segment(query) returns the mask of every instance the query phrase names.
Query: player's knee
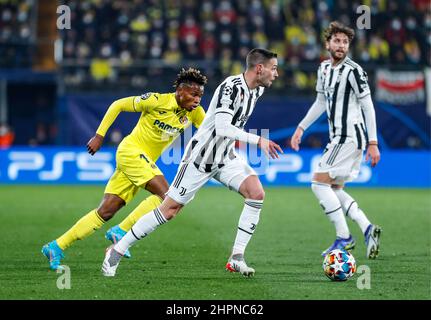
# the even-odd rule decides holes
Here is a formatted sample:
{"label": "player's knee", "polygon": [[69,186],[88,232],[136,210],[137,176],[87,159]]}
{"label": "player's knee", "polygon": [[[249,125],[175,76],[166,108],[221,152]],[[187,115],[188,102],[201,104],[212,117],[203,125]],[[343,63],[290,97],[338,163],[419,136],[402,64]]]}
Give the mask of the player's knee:
{"label": "player's knee", "polygon": [[108,221],[109,220],[115,215],[116,211],[112,210],[111,210],[108,208],[98,208],[97,211],[99,215],[104,221]]}
{"label": "player's knee", "polygon": [[249,198],[250,199],[263,201],[265,197],[265,192],[263,188],[259,188],[249,191],[248,199]]}
{"label": "player's knee", "polygon": [[97,210],[100,217],[105,221],[107,221],[111,219],[115,214],[118,210],[119,209],[114,208],[110,207],[112,208],[107,207],[109,208],[101,208]]}
{"label": "player's knee", "polygon": [[155,191],[152,191],[153,194],[157,196],[163,201],[165,199],[166,195],[167,191],[168,193],[169,188],[162,188]]}
{"label": "player's knee", "polygon": [[103,203],[97,210],[97,211],[100,217],[105,221],[107,221],[111,219],[122,206],[123,205],[120,205],[112,203]]}
{"label": "player's knee", "polygon": [[313,177],[312,181],[325,184],[333,184],[333,180],[329,175],[329,174],[325,172],[326,173],[315,173],[313,176]]}

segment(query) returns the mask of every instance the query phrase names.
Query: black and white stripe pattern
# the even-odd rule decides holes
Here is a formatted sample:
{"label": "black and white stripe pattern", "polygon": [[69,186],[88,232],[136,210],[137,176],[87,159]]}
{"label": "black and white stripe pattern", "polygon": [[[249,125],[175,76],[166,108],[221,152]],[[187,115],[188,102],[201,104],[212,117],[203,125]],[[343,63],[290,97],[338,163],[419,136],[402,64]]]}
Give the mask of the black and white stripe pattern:
{"label": "black and white stripe pattern", "polygon": [[330,155],[329,155],[328,159],[326,163],[329,165],[333,165],[335,160],[341,149],[343,145],[341,144],[337,144],[332,150]]}
{"label": "black and white stripe pattern", "polygon": [[157,222],[158,220],[159,225],[161,225],[167,222],[167,221],[161,212],[161,211],[157,208],[153,210],[154,214],[154,217],[155,215]]}
{"label": "black and white stripe pattern", "polygon": [[343,144],[349,141],[355,141],[359,149],[364,149],[366,145],[365,123],[362,110],[359,99],[370,93],[367,81],[367,76],[360,66],[347,57],[343,61],[333,68],[329,59],[321,63],[318,72],[316,91],[325,94],[328,120],[330,131],[330,138],[332,142]]}
{"label": "black and white stripe pattern", "polygon": [[[166,218],[163,215],[161,211],[157,208],[156,208],[143,217],[145,219],[147,218],[151,220],[150,224],[147,220],[143,221],[141,217],[137,222],[130,230],[133,236],[137,240],[139,240],[145,237],[150,233],[157,227],[167,222]],[[136,230],[133,230],[135,226]],[[124,250],[128,249],[126,247]],[[150,216],[153,215],[153,217]]]}
{"label": "black and white stripe pattern", "polygon": [[175,179],[173,183],[173,187],[178,188],[178,187],[182,180],[184,176],[184,174],[187,168],[188,164],[189,163],[184,163],[178,171],[178,174],[177,174]]}
{"label": "black and white stripe pattern", "polygon": [[245,204],[256,209],[261,209],[263,205],[263,202],[261,201],[256,201],[248,199],[249,200],[245,200]]}
{"label": "black and white stripe pattern", "polygon": [[248,87],[243,74],[229,77],[223,81],[216,90],[211,101],[204,121],[192,140],[197,141],[193,149],[188,145],[185,153],[189,155],[197,169],[203,172],[210,172],[215,169],[223,167],[226,161],[235,157],[234,150],[235,141],[224,137],[217,136],[215,128],[215,116],[219,113],[225,113],[232,116],[231,124],[238,128],[243,129],[252,113],[257,101],[264,91],[264,87],[260,87],[250,90]]}

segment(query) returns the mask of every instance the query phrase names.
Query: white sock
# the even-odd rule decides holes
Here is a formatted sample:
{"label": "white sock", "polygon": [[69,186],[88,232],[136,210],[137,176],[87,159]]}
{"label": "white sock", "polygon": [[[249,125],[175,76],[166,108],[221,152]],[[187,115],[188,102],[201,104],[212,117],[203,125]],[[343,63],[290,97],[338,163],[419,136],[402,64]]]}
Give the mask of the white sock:
{"label": "white sock", "polygon": [[336,236],[345,239],[350,237],[350,232],[348,228],[346,220],[343,213],[341,204],[338,198],[332,189],[330,185],[313,181],[311,188],[329,219],[334,225],[336,230]]}
{"label": "white sock", "polygon": [[236,238],[233,246],[232,255],[240,254],[244,255],[245,250],[252,236],[259,221],[260,213],[263,204],[263,200],[245,199],[244,207],[239,220],[238,228]]}
{"label": "white sock", "polygon": [[123,255],[126,251],[130,247],[136,242],[141,239],[145,237],[152,232],[159,226],[167,222],[166,218],[165,218],[160,210],[157,208],[149,213],[144,215],[138,220],[121,240],[114,246],[114,250],[118,252]]}
{"label": "white sock", "polygon": [[357,202],[347,193],[342,189],[334,189],[335,193],[340,201],[344,211],[345,215],[349,217],[358,224],[362,232],[365,233],[366,229],[372,223],[368,219],[364,213],[358,206]]}

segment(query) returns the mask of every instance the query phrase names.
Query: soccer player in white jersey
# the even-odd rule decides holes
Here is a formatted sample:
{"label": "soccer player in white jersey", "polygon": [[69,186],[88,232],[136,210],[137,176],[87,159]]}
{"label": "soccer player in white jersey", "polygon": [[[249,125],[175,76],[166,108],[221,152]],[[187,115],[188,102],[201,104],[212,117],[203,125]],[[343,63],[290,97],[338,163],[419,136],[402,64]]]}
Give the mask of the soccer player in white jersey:
{"label": "soccer player in white jersey", "polygon": [[246,59],[247,69],[244,73],[234,76],[230,76],[219,85],[214,93],[205,118],[199,129],[187,146],[184,155],[173,182],[163,202],[160,206],[138,220],[127,234],[114,246],[108,247],[102,267],[102,271],[105,276],[114,276],[121,258],[131,245],[143,238],[160,226],[176,216],[182,207],[192,200],[199,189],[203,186],[212,178],[217,180],[229,188],[241,194],[245,199],[244,207],[240,216],[236,238],[233,247],[226,269],[232,272],[238,272],[245,276],[250,276],[254,274],[255,270],[247,265],[244,259],[245,250],[257,226],[265,194],[261,183],[255,171],[234,150],[236,140],[251,144],[258,145],[270,158],[278,158],[278,152],[283,152],[279,145],[258,135],[247,133],[243,129],[253,110],[257,100],[278,76],[277,67],[277,54],[263,49],[253,49],[248,54]]}
{"label": "soccer player in white jersey", "polygon": [[349,217],[358,224],[364,234],[367,251],[366,256],[371,259],[378,257],[379,247],[380,227],[371,223],[353,198],[343,190],[345,182],[355,179],[358,175],[363,157],[363,151],[366,150],[366,161],[371,160],[371,167],[376,166],[380,159],[377,139],[375,113],[365,71],[347,56],[350,44],[354,36],[355,31],[334,20],[325,31],[326,48],[330,54],[330,59],[323,61],[318,70],[316,91],[318,96],[304,118],[299,124],[291,140],[291,147],[298,152],[302,135],[321,114],[326,111],[328,117],[330,141],[324,151],[318,166],[314,173],[311,186],[314,193],[327,216],[334,225],[336,230],[336,240],[327,250],[323,251],[322,256],[334,249],[352,250],[355,245],[355,240],[351,235],[347,225],[345,216]]}

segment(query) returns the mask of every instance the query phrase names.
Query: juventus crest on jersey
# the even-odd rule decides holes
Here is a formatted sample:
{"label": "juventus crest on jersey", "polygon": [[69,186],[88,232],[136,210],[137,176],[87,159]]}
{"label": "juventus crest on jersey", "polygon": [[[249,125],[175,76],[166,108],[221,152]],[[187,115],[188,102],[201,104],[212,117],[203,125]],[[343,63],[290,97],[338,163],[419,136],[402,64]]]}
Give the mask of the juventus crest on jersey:
{"label": "juventus crest on jersey", "polygon": [[330,130],[330,137],[331,141],[342,144],[348,140],[357,139],[358,146],[365,146],[367,139],[364,115],[361,108],[359,100],[370,93],[367,76],[366,72],[356,63],[352,61],[348,56],[343,61],[333,68],[329,59],[322,62],[318,70],[316,92],[324,94],[326,101],[326,108]]}
{"label": "juventus crest on jersey", "polygon": [[227,77],[216,89],[212,98],[204,120],[197,132],[187,146],[184,157],[184,161],[193,161],[194,165],[202,172],[209,172],[217,168],[223,167],[225,162],[236,157],[234,147],[235,141],[226,137],[216,136],[215,119],[217,113],[225,113],[232,116],[231,124],[238,128],[243,129],[253,111],[258,98],[263,94],[264,88],[260,87],[250,90],[244,78],[244,74]]}

